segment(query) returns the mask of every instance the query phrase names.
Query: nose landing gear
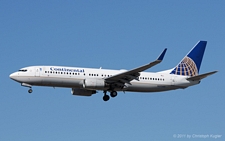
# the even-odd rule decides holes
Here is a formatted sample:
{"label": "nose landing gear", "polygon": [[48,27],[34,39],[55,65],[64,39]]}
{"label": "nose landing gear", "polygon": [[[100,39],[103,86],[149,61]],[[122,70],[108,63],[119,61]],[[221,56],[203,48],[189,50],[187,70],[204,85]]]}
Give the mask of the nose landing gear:
{"label": "nose landing gear", "polygon": [[28,93],[32,93],[34,91],[30,88],[28,91]]}
{"label": "nose landing gear", "polygon": [[32,87],[32,85],[25,83],[21,83],[21,85],[25,87],[29,87],[30,89],[29,88],[28,93],[32,93],[33,92]]}

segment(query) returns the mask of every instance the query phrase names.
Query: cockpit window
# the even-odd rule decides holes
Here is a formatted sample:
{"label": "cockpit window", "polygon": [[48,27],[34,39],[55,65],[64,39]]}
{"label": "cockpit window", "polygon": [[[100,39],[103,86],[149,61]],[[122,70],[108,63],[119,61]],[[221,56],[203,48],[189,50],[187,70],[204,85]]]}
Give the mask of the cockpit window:
{"label": "cockpit window", "polygon": [[18,70],[21,72],[27,72],[27,69],[20,69],[22,70]]}

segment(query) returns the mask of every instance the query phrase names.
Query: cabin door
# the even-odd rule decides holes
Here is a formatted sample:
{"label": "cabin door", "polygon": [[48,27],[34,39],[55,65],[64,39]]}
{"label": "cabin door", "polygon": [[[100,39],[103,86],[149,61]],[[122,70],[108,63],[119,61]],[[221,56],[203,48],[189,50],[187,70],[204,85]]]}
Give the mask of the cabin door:
{"label": "cabin door", "polygon": [[36,68],[35,71],[35,76],[38,77],[39,77],[42,70],[42,68]]}
{"label": "cabin door", "polygon": [[171,85],[175,85],[176,83],[176,76],[171,76]]}

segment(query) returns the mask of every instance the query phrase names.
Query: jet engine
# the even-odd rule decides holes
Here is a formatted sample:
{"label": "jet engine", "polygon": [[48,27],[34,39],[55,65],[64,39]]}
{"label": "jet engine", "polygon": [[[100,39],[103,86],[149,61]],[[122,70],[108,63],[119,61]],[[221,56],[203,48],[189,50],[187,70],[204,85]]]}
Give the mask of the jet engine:
{"label": "jet engine", "polygon": [[91,96],[93,94],[98,93],[94,90],[90,90],[80,89],[72,88],[71,94],[72,92],[73,95],[84,96]]}
{"label": "jet engine", "polygon": [[98,89],[99,90],[103,90],[106,86],[104,79],[85,79],[83,83],[83,88],[90,89],[94,89],[94,90]]}

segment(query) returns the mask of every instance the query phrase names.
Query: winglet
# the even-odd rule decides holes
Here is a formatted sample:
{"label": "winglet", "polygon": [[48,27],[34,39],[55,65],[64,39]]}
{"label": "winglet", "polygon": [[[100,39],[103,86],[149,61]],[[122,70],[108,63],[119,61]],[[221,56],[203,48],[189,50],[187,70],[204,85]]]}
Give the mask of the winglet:
{"label": "winglet", "polygon": [[167,50],[167,48],[164,49],[164,50],[157,59],[157,60],[162,61],[164,57]]}

